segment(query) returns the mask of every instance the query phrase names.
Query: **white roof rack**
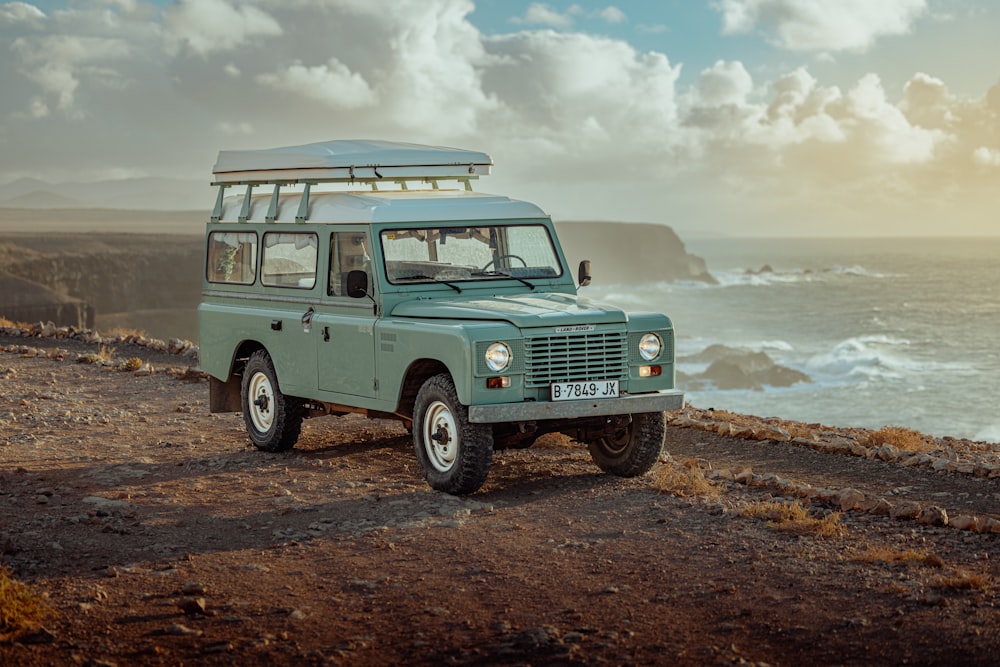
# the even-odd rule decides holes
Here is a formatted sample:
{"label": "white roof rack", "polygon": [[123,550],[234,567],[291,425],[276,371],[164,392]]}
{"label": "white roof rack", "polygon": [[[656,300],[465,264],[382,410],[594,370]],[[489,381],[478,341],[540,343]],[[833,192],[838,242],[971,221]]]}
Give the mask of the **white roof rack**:
{"label": "white roof rack", "polygon": [[380,182],[396,182],[405,190],[408,180],[429,182],[437,190],[437,180],[456,180],[463,182],[466,190],[471,190],[471,180],[490,173],[493,159],[486,153],[453,148],[375,140],[335,140],[296,146],[257,150],[238,150],[220,151],[213,172],[213,186],[220,186],[212,216],[212,222],[221,220],[225,190],[232,185],[247,185],[239,221],[244,222],[248,219],[253,188],[260,185],[274,185],[266,222],[273,222],[276,218],[281,187],[285,185],[304,184],[296,222],[303,222],[308,212],[311,186],[320,183],[366,183],[376,191]]}
{"label": "white roof rack", "polygon": [[213,185],[292,183],[405,181],[410,180],[467,180],[491,173],[492,158],[486,153],[452,148],[374,140],[336,140],[295,146],[258,150],[236,150],[220,151],[213,172],[215,179]]}

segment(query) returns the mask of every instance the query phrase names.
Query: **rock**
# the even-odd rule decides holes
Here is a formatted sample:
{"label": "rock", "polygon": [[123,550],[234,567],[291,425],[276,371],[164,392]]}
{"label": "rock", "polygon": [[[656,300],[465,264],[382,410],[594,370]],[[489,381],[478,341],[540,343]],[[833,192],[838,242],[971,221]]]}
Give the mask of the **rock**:
{"label": "rock", "polygon": [[922,510],[918,502],[912,501],[902,501],[891,507],[890,516],[895,519],[916,519]]}
{"label": "rock", "polygon": [[893,507],[891,503],[884,498],[879,497],[875,505],[871,508],[870,512],[877,515],[884,516],[890,516]]}
{"label": "rock", "polygon": [[206,600],[202,597],[198,597],[196,598],[186,598],[180,601],[178,605],[185,615],[204,615],[206,611]]}
{"label": "rock", "polygon": [[917,517],[918,522],[928,525],[939,526],[943,526],[948,524],[948,517],[947,513],[944,509],[937,506],[928,506],[920,511]]}
{"label": "rock", "polygon": [[934,458],[931,464],[931,468],[935,471],[939,472],[943,472],[947,470],[950,463],[947,459],[943,458]]}
{"label": "rock", "polygon": [[967,530],[976,531],[980,530],[979,521],[977,517],[965,515],[958,515],[949,519],[948,525],[959,530]]}
{"label": "rock", "polygon": [[869,452],[868,448],[862,445],[852,442],[849,446],[849,453],[854,456],[862,458],[866,458],[869,456]]}
{"label": "rock", "polygon": [[846,488],[839,491],[837,498],[842,511],[849,511],[854,509],[860,503],[865,500],[865,495],[860,491],[850,488]]}
{"label": "rock", "polygon": [[187,582],[183,584],[182,590],[182,594],[188,596],[206,595],[207,590],[205,586],[198,582]]}
{"label": "rock", "polygon": [[899,458],[900,454],[899,448],[893,445],[885,444],[878,448],[876,454],[878,458],[884,461],[893,461]]}
{"label": "rock", "polygon": [[162,631],[163,634],[177,636],[198,636],[202,634],[202,631],[190,628],[181,624],[174,624],[169,626]]}

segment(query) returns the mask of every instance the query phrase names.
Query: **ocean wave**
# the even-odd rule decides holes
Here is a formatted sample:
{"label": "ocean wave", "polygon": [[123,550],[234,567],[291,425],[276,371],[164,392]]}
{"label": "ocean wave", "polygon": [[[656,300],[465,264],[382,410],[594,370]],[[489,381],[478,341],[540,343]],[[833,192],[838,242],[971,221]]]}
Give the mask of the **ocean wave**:
{"label": "ocean wave", "polygon": [[745,269],[729,269],[710,272],[719,283],[715,285],[694,282],[672,283],[674,287],[701,289],[712,289],[736,287],[763,287],[807,283],[826,282],[843,279],[863,278],[880,280],[893,277],[895,274],[872,270],[860,265],[844,266],[835,266],[816,270],[807,268],[773,269],[766,265],[759,270]]}
{"label": "ocean wave", "polygon": [[940,371],[957,372],[975,370],[966,364],[953,362],[922,360],[908,352],[913,344],[907,339],[884,334],[871,334],[846,339],[836,344],[827,352],[817,354],[808,359],[805,365],[808,371],[830,379],[851,377],[874,381],[911,379],[918,375]]}
{"label": "ocean wave", "polygon": [[976,432],[972,439],[979,442],[1000,443],[1000,424],[996,424],[984,428]]}

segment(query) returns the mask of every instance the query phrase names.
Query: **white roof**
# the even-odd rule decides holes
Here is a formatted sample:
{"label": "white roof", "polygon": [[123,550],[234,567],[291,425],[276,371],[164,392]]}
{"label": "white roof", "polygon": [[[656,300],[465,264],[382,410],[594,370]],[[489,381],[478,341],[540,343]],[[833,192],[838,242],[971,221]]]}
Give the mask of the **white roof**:
{"label": "white roof", "polygon": [[493,159],[486,153],[453,148],[375,140],[335,140],[304,145],[258,150],[220,150],[213,172],[217,183],[233,183],[308,180],[331,180],[356,181],[401,178],[465,178],[490,174]]}
{"label": "white roof", "polygon": [[[461,190],[411,190],[378,192],[315,192],[310,196],[307,222],[332,223],[406,222],[421,221],[433,222],[483,220],[526,219],[547,217],[544,211],[534,204],[501,196]],[[280,194],[274,222],[295,222],[301,197],[299,193]],[[253,195],[247,217],[247,222],[264,222],[271,202],[271,195]],[[244,194],[224,198],[219,222],[237,222],[241,214]]]}

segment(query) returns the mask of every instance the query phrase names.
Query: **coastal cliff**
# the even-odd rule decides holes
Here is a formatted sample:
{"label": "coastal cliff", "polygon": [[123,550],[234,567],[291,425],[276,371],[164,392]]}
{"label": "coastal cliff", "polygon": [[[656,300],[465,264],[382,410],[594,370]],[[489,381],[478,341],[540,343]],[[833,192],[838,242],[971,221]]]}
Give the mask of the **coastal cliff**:
{"label": "coastal cliff", "polygon": [[671,227],[661,224],[637,223],[568,221],[555,223],[561,243],[571,268],[575,269],[581,259],[589,259],[593,262],[592,271],[595,282],[606,284],[689,281],[695,281],[716,284],[716,280],[708,271],[705,260],[688,252],[683,242]]}

